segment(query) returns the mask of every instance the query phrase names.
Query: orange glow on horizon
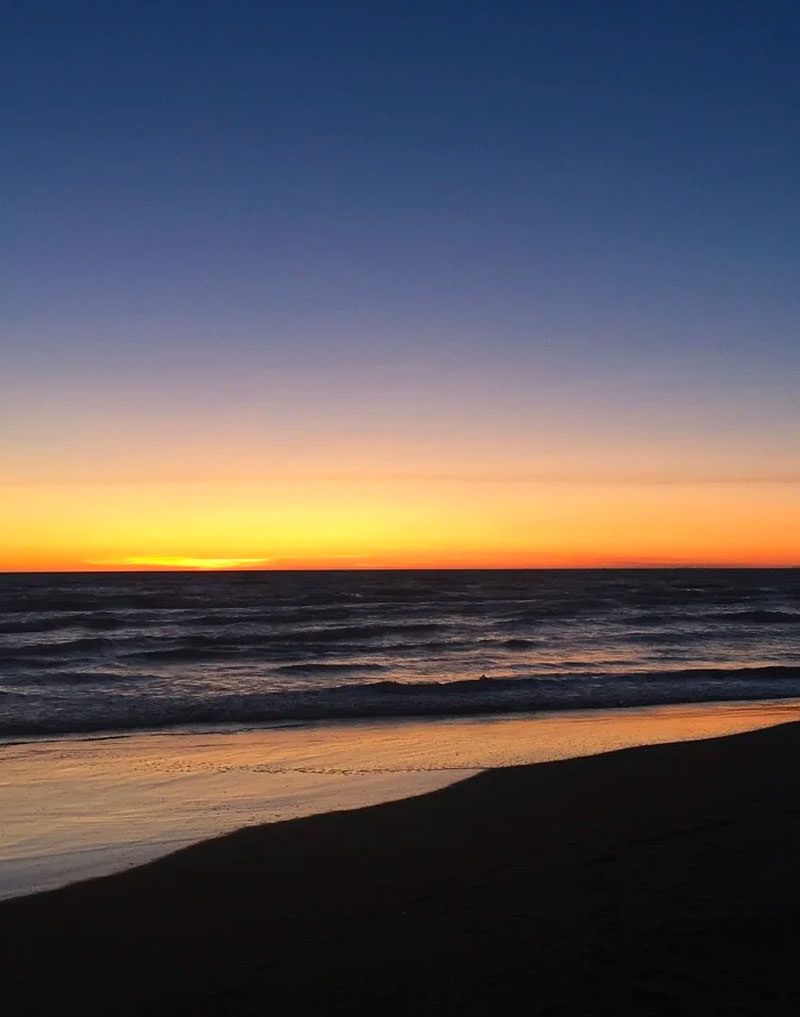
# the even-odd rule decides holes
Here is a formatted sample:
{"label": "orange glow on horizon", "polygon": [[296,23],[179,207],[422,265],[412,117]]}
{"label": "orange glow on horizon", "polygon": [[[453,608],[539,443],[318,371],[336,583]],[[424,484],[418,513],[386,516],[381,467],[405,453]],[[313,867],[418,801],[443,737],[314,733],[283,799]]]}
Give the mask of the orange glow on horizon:
{"label": "orange glow on horizon", "polygon": [[0,571],[101,571],[265,569],[488,568],[684,566],[794,566],[800,564],[800,484],[657,484],[518,482],[475,483],[465,479],[434,482],[422,478],[389,482],[296,480],[272,483],[14,485],[4,487],[0,496]]}

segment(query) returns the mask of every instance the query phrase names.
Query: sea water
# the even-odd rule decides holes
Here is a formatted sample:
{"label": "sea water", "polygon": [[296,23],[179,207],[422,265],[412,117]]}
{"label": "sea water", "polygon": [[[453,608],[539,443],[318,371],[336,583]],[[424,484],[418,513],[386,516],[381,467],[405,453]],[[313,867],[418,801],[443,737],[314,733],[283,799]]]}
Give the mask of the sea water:
{"label": "sea water", "polygon": [[303,722],[328,719],[449,716],[800,697],[800,570],[653,570],[284,572],[0,575],[0,737],[6,741],[96,732]]}

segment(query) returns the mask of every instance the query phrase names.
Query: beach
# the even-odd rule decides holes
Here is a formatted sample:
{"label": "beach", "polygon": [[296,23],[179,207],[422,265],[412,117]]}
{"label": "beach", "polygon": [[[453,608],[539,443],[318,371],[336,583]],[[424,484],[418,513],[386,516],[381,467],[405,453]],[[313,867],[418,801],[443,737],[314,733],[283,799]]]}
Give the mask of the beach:
{"label": "beach", "polygon": [[586,757],[491,769],[423,795],[374,806],[255,826],[196,844],[126,872],[0,903],[5,1013],[12,1014],[375,1014],[482,1014],[520,1008],[539,1014],[796,1013],[800,987],[795,965],[800,913],[800,812],[798,808],[800,727],[791,723],[725,737],[625,749]]}
{"label": "beach", "polygon": [[800,718],[798,699],[603,710],[580,710],[524,715],[359,721],[110,735],[0,744],[0,900],[120,871],[196,842],[260,823],[283,821],[324,812],[348,810],[430,792],[485,770],[596,754],[622,748],[732,734]]}

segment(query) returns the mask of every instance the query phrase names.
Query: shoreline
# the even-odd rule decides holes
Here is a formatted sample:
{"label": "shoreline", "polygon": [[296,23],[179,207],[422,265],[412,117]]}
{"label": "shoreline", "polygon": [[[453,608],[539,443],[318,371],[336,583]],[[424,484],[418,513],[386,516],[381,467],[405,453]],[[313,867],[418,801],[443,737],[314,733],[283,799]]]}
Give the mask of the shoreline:
{"label": "shoreline", "polygon": [[253,1015],[271,1010],[304,1014],[482,1014],[516,1008],[521,997],[532,1014],[656,1014],[694,1011],[781,1015],[796,1012],[800,983],[795,964],[800,910],[799,775],[800,723],[785,723],[771,728],[718,738],[625,749],[588,757],[489,770],[430,794],[366,808],[253,827],[200,843],[125,873],[0,903],[0,932],[9,946],[3,961],[8,1014],[170,1014]]}
{"label": "shoreline", "polygon": [[641,745],[681,741],[736,733],[800,718],[799,700],[778,700],[499,716],[334,722],[210,732],[166,732],[17,743],[0,747],[4,779],[0,792],[5,832],[0,850],[0,899],[35,893],[128,869],[189,845],[245,827],[356,808],[425,794],[486,770],[585,756]]}
{"label": "shoreline", "polygon": [[[304,704],[261,706],[250,704],[244,709],[226,710],[220,718],[173,715],[170,719],[139,718],[136,724],[120,718],[95,719],[76,729],[52,723],[37,727],[6,725],[0,735],[0,746],[42,741],[134,736],[144,734],[263,729],[331,723],[429,721],[488,716],[506,717],[608,710],[711,705],[800,699],[800,669],[795,663],[764,663],[755,665],[632,670],[622,672],[590,670],[549,671],[531,675],[504,674],[417,681],[375,677],[371,681],[333,685],[303,691]],[[688,680],[706,684],[689,692],[679,685]],[[275,700],[293,692],[275,690],[268,694]],[[562,683],[568,678],[572,695],[564,696]],[[536,696],[524,695],[535,687]]]}
{"label": "shoreline", "polygon": [[759,708],[764,705],[775,706],[800,704],[800,696],[768,696],[748,699],[731,698],[644,702],[590,705],[575,705],[568,703],[558,707],[537,707],[519,711],[487,709],[483,711],[421,714],[393,714],[328,716],[266,720],[174,724],[150,727],[110,728],[0,736],[0,752],[8,748],[46,744],[69,744],[77,742],[99,742],[144,737],[222,736],[246,733],[366,726],[401,726],[407,724],[445,724],[465,722],[510,721],[556,717],[578,717],[585,715],[631,713],[668,710],[713,710],[717,708]]}

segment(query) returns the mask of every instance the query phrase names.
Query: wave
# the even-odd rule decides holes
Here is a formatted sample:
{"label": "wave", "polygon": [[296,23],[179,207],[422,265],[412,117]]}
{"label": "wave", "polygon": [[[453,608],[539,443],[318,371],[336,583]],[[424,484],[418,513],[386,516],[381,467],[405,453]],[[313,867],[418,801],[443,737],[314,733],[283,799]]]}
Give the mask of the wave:
{"label": "wave", "polygon": [[800,612],[793,612],[777,610],[748,610],[744,611],[729,612],[722,615],[703,615],[704,620],[716,622],[745,622],[759,624],[789,624],[800,625]]}
{"label": "wave", "polygon": [[387,669],[385,665],[370,663],[329,663],[309,662],[284,665],[273,668],[273,673],[286,674],[310,674],[319,675],[334,674],[344,672],[359,674],[381,672]]}
{"label": "wave", "polygon": [[30,614],[19,616],[12,614],[0,619],[0,634],[9,635],[29,633],[41,633],[57,631],[62,629],[79,628],[94,630],[113,630],[129,622],[113,614],[102,612],[72,612],[55,614],[49,613]]}
{"label": "wave", "polygon": [[509,638],[499,642],[499,646],[505,649],[515,651],[527,651],[541,645],[539,641],[523,638]]}
{"label": "wave", "polygon": [[190,632],[173,636],[163,633],[127,633],[123,636],[92,635],[46,642],[15,642],[10,649],[10,656],[3,656],[7,663],[11,660],[18,666],[57,658],[63,661],[94,656],[99,654],[133,660],[172,661],[211,660],[221,658],[246,658],[263,659],[275,654],[302,655],[313,652],[322,653],[349,650],[359,651],[369,644],[379,644],[386,649],[391,649],[391,640],[401,640],[396,644],[406,650],[413,637],[447,634],[448,624],[432,622],[376,623],[360,625],[316,627],[306,625],[289,630],[259,630],[248,627],[238,632]]}
{"label": "wave", "polygon": [[122,641],[100,636],[94,636],[51,642],[23,643],[13,647],[12,655],[15,660],[23,662],[32,659],[57,657],[63,659],[107,652],[117,649],[122,645]]}
{"label": "wave", "polygon": [[0,712],[0,736],[17,738],[110,731],[152,730],[189,725],[247,724],[378,718],[410,718],[488,714],[494,715],[586,709],[653,706],[670,704],[800,697],[800,666],[772,666],[731,669],[696,669],[630,674],[559,674],[524,678],[490,677],[442,682],[404,682],[384,680],[357,685],[336,685],[302,691],[224,695],[184,701],[168,696],[135,697],[111,694],[78,719],[70,709],[62,712],[34,703],[27,717],[18,711],[13,715]]}
{"label": "wave", "polygon": [[[107,685],[116,690],[121,685],[158,680],[154,675],[137,672],[123,672],[116,670],[112,672],[105,672],[94,670],[83,671],[77,670],[53,670],[61,666],[59,662],[54,662],[51,669],[38,670],[33,676],[26,675],[24,683],[26,690],[46,685],[58,686],[81,685]],[[17,694],[27,695],[27,691]]]}

